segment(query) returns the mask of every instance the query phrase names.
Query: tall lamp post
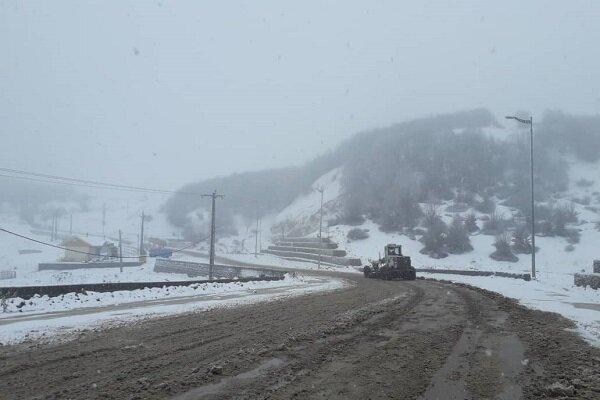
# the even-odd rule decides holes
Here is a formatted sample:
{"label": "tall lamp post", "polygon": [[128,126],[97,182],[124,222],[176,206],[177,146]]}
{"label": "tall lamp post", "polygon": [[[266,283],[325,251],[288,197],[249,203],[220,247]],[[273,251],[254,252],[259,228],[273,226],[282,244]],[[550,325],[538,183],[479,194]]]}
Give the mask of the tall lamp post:
{"label": "tall lamp post", "polygon": [[506,116],[505,119],[513,119],[525,125],[529,125],[530,129],[530,173],[531,195],[531,223],[532,243],[532,247],[531,270],[532,279],[536,279],[535,251],[535,217],[534,194],[534,168],[533,145],[533,118],[531,117],[528,119],[524,119],[514,116]]}
{"label": "tall lamp post", "polygon": [[319,230],[319,252],[318,265],[318,269],[320,269],[321,265],[322,251],[323,243],[322,238],[322,234],[323,212],[323,201],[324,189],[322,186],[316,189],[320,194],[320,209]]}

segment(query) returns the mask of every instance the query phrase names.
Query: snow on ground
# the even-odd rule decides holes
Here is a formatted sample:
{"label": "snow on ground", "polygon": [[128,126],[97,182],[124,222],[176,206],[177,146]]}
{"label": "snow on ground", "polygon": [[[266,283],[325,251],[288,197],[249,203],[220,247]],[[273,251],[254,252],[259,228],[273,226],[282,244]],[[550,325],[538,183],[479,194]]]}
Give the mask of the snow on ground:
{"label": "snow on ground", "polygon": [[338,198],[341,188],[341,168],[336,168],[322,176],[313,183],[309,192],[299,197],[275,217],[275,222],[279,222],[287,219],[296,220],[300,220],[318,212],[320,208],[321,194],[318,190],[323,189],[323,200],[324,204],[329,202]]}
{"label": "snow on ground", "polygon": [[348,284],[340,279],[286,274],[285,279],[278,281],[268,281],[201,284],[186,286],[157,288],[128,291],[120,291],[104,293],[90,292],[86,295],[70,294],[51,298],[47,296],[37,297],[25,301],[19,312],[17,306],[23,299],[9,299],[7,312],[0,314],[0,343],[17,343],[29,340],[66,340],[75,338],[74,332],[109,325],[120,324],[151,317],[157,317],[173,314],[198,311],[276,299],[327,290],[336,290]]}

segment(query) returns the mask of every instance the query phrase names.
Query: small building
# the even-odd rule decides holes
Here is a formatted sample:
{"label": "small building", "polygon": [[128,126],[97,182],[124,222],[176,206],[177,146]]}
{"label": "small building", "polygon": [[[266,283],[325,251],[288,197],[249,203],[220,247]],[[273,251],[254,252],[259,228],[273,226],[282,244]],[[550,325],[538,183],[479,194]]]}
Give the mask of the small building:
{"label": "small building", "polygon": [[85,240],[77,236],[73,236],[66,239],[62,242],[62,247],[66,248],[64,257],[60,260],[66,262],[85,262],[93,260],[118,257],[118,249],[114,244],[104,240],[98,241],[93,239],[91,240]]}

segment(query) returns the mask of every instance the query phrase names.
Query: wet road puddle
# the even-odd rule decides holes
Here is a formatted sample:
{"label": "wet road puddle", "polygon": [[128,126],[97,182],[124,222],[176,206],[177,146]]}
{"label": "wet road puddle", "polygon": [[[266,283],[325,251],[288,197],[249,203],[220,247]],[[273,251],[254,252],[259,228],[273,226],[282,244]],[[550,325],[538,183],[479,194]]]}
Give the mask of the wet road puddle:
{"label": "wet road puddle", "polygon": [[230,377],[224,377],[217,383],[206,385],[189,390],[189,391],[171,398],[173,400],[194,400],[201,399],[205,396],[218,394],[223,389],[229,386],[239,384],[246,380],[256,379],[271,370],[280,367],[285,364],[285,360],[280,358],[272,358],[253,369]]}

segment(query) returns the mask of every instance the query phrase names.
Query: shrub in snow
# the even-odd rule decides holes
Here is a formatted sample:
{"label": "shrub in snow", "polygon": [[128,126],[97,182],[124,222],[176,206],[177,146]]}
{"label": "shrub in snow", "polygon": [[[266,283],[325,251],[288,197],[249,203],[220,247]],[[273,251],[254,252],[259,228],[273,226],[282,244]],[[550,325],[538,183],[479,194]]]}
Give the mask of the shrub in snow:
{"label": "shrub in snow", "polygon": [[579,229],[570,228],[572,229],[567,229],[565,230],[565,234],[564,236],[566,237],[569,244],[574,244],[579,243],[581,234]]}
{"label": "shrub in snow", "polygon": [[575,250],[575,246],[572,244],[568,244],[565,248],[564,250],[567,252],[571,252]]}
{"label": "shrub in snow", "polygon": [[496,249],[496,251],[489,255],[491,256],[489,257],[497,261],[505,261],[514,262],[518,261],[518,257],[512,252],[510,244],[510,238],[505,232],[504,234],[498,235],[493,245]]}
{"label": "shrub in snow", "polygon": [[479,230],[479,228],[477,224],[477,219],[474,213],[470,212],[465,216],[464,220],[464,224],[465,228],[469,233],[473,233]]}
{"label": "shrub in snow", "polygon": [[425,206],[424,213],[423,211],[424,217],[424,226],[428,229],[442,222],[439,213],[438,206],[432,202],[428,202]]}
{"label": "shrub in snow", "polygon": [[532,248],[530,237],[530,233],[524,225],[520,225],[513,233],[512,238],[512,250],[517,254],[531,254]]}
{"label": "shrub in snow", "polygon": [[488,235],[498,235],[504,232],[504,228],[505,222],[501,215],[494,211],[489,214],[487,220],[484,221],[483,228],[481,232]]}
{"label": "shrub in snow", "polygon": [[463,223],[462,219],[455,217],[452,222],[448,230],[447,235],[445,241],[445,246],[449,253],[456,254],[460,254],[474,250],[473,249],[470,240],[468,232]]}
{"label": "shrub in snow", "polygon": [[387,232],[395,232],[400,231],[406,228],[411,229],[418,225],[419,220],[423,213],[416,199],[411,193],[404,192],[398,193],[388,193],[384,202],[383,209],[378,211],[376,220],[379,224],[382,231]]}
{"label": "shrub in snow", "polygon": [[567,228],[567,224],[578,223],[578,213],[572,203],[555,206],[556,205],[542,205],[536,206],[536,226],[537,224],[536,230],[543,236],[559,236],[568,238],[572,236],[577,237],[579,233],[573,233],[571,229]]}
{"label": "shrub in snow", "polygon": [[445,243],[447,235],[447,225],[439,218],[429,226],[420,241],[424,244],[424,248],[419,251],[423,254],[427,254],[434,258],[444,258],[448,255],[445,249]]}
{"label": "shrub in snow", "polygon": [[350,240],[360,240],[367,239],[369,236],[368,232],[369,230],[368,229],[354,228],[347,232],[347,238]]}

